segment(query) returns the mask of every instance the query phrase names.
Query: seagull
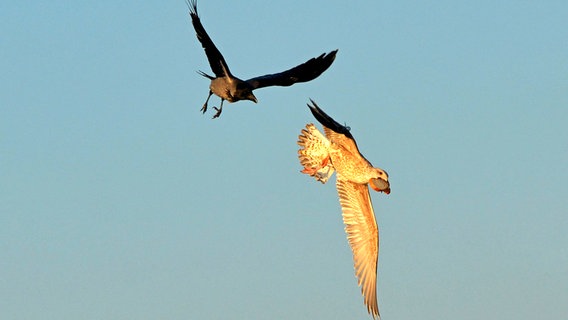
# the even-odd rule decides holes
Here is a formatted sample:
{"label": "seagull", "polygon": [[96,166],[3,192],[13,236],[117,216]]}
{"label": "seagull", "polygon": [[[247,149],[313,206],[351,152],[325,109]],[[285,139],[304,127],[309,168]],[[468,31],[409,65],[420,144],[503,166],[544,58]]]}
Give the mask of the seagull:
{"label": "seagull", "polygon": [[326,54],[322,54],[316,58],[312,58],[304,63],[285,71],[278,73],[255,77],[247,80],[242,80],[234,76],[231,72],[224,58],[211,39],[205,30],[201,22],[197,12],[197,0],[186,0],[188,5],[193,26],[196,32],[197,37],[206,53],[210,66],[215,76],[212,76],[202,71],[197,72],[201,75],[211,80],[209,90],[209,94],[201,110],[204,114],[207,110],[208,102],[210,97],[214,94],[221,98],[221,102],[219,108],[213,107],[216,111],[214,118],[218,118],[222,111],[223,102],[226,100],[231,103],[242,100],[249,100],[257,103],[257,99],[252,91],[256,89],[271,86],[290,86],[298,82],[306,82],[315,79],[331,66],[338,50],[337,49]]}
{"label": "seagull", "polygon": [[374,212],[370,197],[368,186],[379,192],[390,193],[390,185],[388,181],[388,174],[383,170],[373,166],[359,151],[349,127],[341,125],[329,116],[311,99],[312,105],[307,104],[313,115],[324,127],[324,136],[311,122],[302,130],[297,143],[300,147],[298,154],[300,162],[304,168],[301,172],[309,175],[325,184],[334,172],[336,172],[336,184],[348,241],[353,253],[354,267],[368,313],[375,319],[380,319],[376,291],[376,285],[379,243],[378,227],[375,219]]}

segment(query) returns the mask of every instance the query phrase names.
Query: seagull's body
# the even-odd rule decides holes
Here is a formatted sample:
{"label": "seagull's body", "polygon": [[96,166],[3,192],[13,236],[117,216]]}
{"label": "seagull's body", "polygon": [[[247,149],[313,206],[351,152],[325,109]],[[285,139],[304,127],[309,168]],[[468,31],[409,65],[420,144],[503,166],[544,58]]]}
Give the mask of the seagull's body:
{"label": "seagull's body", "polygon": [[302,148],[298,151],[300,162],[304,168],[303,173],[311,175],[317,180],[325,183],[333,173],[337,172],[336,185],[342,210],[346,233],[353,255],[355,272],[364,297],[364,301],[368,311],[374,318],[380,319],[376,293],[376,285],[379,242],[378,228],[375,218],[368,188],[369,184],[375,191],[390,193],[390,185],[388,181],[388,175],[384,170],[374,167],[359,151],[353,137],[346,126],[342,126],[326,114],[312,101],[313,106],[308,105],[315,118],[324,126],[325,137],[313,124],[308,124],[299,137],[298,145]]}
{"label": "seagull's body", "polygon": [[222,111],[223,101],[235,102],[242,100],[249,100],[256,103],[257,100],[252,91],[259,88],[270,86],[289,86],[298,82],[306,82],[314,79],[330,67],[336,57],[337,49],[327,54],[323,54],[304,63],[283,72],[256,77],[246,80],[242,80],[232,75],[224,58],[207,33],[204,28],[197,13],[197,5],[196,0],[191,0],[188,4],[192,21],[197,37],[205,51],[211,68],[215,76],[212,76],[200,71],[200,74],[211,80],[210,88],[208,97],[201,110],[204,114],[206,112],[209,99],[213,93],[222,99],[219,108],[213,107],[217,111],[213,118],[219,117]]}

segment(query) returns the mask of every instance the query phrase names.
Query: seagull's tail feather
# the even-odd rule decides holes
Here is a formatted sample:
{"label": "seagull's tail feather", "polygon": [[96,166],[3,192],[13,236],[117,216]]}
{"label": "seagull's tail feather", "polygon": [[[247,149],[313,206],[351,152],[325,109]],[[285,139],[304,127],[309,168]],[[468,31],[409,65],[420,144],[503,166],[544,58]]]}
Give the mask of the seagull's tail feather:
{"label": "seagull's tail feather", "polygon": [[334,169],[329,156],[330,141],[311,123],[306,125],[306,128],[301,131],[297,143],[301,147],[298,151],[298,155],[301,165],[305,168],[300,172],[311,175],[317,180],[323,183],[326,183],[333,173]]}

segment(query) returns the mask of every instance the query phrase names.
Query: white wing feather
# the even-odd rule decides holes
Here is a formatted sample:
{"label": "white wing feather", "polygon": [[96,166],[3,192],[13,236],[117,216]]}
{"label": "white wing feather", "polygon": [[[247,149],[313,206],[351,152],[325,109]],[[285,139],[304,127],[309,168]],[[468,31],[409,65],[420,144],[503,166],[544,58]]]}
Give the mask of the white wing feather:
{"label": "white wing feather", "polygon": [[380,319],[379,309],[378,309],[376,288],[377,270],[379,246],[379,237],[377,224],[375,218],[367,184],[356,184],[343,179],[338,173],[336,185],[342,210],[346,233],[353,255],[355,273],[358,279],[358,285],[360,286],[368,312],[372,315],[374,319]]}

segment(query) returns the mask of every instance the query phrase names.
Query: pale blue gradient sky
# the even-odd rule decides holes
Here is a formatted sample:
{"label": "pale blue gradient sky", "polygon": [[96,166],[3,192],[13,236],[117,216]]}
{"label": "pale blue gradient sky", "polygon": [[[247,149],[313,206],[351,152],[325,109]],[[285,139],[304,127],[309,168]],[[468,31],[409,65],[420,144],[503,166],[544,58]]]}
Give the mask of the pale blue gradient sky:
{"label": "pale blue gradient sky", "polygon": [[286,88],[265,88],[256,93],[259,103],[226,104],[222,117],[214,121],[199,112],[209,85],[195,70],[211,71],[194,34],[184,1],[51,1],[47,2],[15,1],[0,3],[0,315],[1,319],[369,319],[359,294],[333,181],[325,186],[302,174],[296,155],[297,134],[306,123],[314,121],[305,104],[310,97],[339,122],[349,124],[365,157],[389,172],[393,193],[372,195],[381,235],[378,293],[382,319],[561,319],[568,314],[568,27],[567,1],[437,1],[429,4],[410,1],[199,1],[203,24],[236,74],[244,78],[280,71],[335,48],[340,50],[333,66],[315,81]]}

